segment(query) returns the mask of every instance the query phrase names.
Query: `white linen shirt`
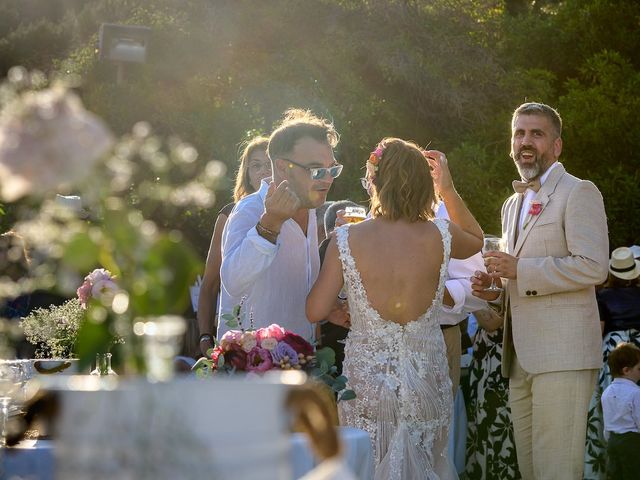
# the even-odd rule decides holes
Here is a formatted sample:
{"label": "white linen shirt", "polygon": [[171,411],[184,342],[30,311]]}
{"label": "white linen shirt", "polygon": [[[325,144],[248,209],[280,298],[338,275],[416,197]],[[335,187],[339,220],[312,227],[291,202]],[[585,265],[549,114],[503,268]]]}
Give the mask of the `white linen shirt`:
{"label": "white linen shirt", "polygon": [[605,433],[612,432],[619,434],[630,432],[640,433],[640,387],[630,380],[625,378],[615,378],[611,384],[607,387],[602,395],[601,400],[603,410],[604,424]]}
{"label": "white linen shirt", "polygon": [[[466,259],[450,259],[445,285],[455,304],[451,307],[444,305],[439,313],[439,321],[440,325],[456,325],[465,319],[470,313],[487,307],[487,303],[479,298],[472,295],[471,283],[470,279],[474,274],[476,270],[485,271],[484,261],[481,252],[478,253]],[[442,218],[449,219],[449,215],[443,202],[440,202],[436,211],[436,218]]]}
{"label": "white linen shirt", "polygon": [[[222,244],[221,286],[219,311],[221,315],[229,312],[246,296],[242,309],[245,314],[244,328],[250,328],[250,316],[256,329],[275,323],[311,341],[314,337],[314,327],[308,322],[305,311],[306,298],[318,276],[320,265],[315,210],[309,211],[306,237],[298,224],[292,219],[287,220],[282,226],[275,245],[259,235],[255,227],[264,212],[264,199],[268,190],[268,182],[272,179],[262,180],[260,189],[238,202],[231,213],[223,231]],[[229,328],[223,320],[219,317],[217,335],[218,340]]]}

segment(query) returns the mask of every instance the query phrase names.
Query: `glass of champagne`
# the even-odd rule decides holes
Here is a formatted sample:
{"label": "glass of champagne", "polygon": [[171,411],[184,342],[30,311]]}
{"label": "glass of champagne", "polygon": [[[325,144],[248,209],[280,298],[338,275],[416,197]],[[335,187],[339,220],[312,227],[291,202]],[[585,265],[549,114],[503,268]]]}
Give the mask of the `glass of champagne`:
{"label": "glass of champagne", "polygon": [[[482,252],[486,259],[487,253],[491,251],[504,251],[504,245],[501,238],[495,237],[485,237]],[[502,288],[497,286],[495,282],[495,279],[492,275],[491,285],[483,290],[493,292],[498,292],[502,291]]]}
{"label": "glass of champagne", "polygon": [[366,219],[366,209],[363,207],[355,206],[349,206],[345,208],[344,220],[349,223],[357,223]]}

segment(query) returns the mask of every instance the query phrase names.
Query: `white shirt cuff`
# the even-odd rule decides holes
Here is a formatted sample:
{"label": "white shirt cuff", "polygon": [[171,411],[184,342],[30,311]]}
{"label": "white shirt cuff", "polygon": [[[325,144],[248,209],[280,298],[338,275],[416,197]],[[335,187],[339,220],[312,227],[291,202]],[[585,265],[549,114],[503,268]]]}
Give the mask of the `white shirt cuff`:
{"label": "white shirt cuff", "polygon": [[450,307],[443,304],[442,307],[443,312],[448,313],[455,314],[459,314],[463,312],[465,301],[465,297],[466,295],[464,287],[458,281],[454,280],[448,280],[445,282],[445,286],[447,289],[454,302],[454,305]]}

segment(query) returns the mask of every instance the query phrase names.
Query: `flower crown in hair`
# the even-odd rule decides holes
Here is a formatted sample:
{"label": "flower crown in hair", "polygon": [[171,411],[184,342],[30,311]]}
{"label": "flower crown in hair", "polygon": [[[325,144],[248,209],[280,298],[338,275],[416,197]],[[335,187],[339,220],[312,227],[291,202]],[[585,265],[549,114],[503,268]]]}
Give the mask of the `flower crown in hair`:
{"label": "flower crown in hair", "polygon": [[374,172],[377,172],[379,167],[378,166],[379,162],[381,159],[385,146],[380,143],[372,153],[371,153],[368,161],[373,167]]}

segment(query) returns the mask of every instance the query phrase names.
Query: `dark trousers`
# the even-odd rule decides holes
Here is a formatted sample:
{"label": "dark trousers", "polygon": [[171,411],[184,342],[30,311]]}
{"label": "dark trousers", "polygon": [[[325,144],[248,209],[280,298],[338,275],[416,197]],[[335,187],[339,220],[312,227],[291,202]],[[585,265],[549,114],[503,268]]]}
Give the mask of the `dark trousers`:
{"label": "dark trousers", "polygon": [[640,476],[640,433],[632,432],[618,434],[611,432],[610,435],[607,448],[608,458],[608,473],[607,478],[611,480],[637,480]]}

